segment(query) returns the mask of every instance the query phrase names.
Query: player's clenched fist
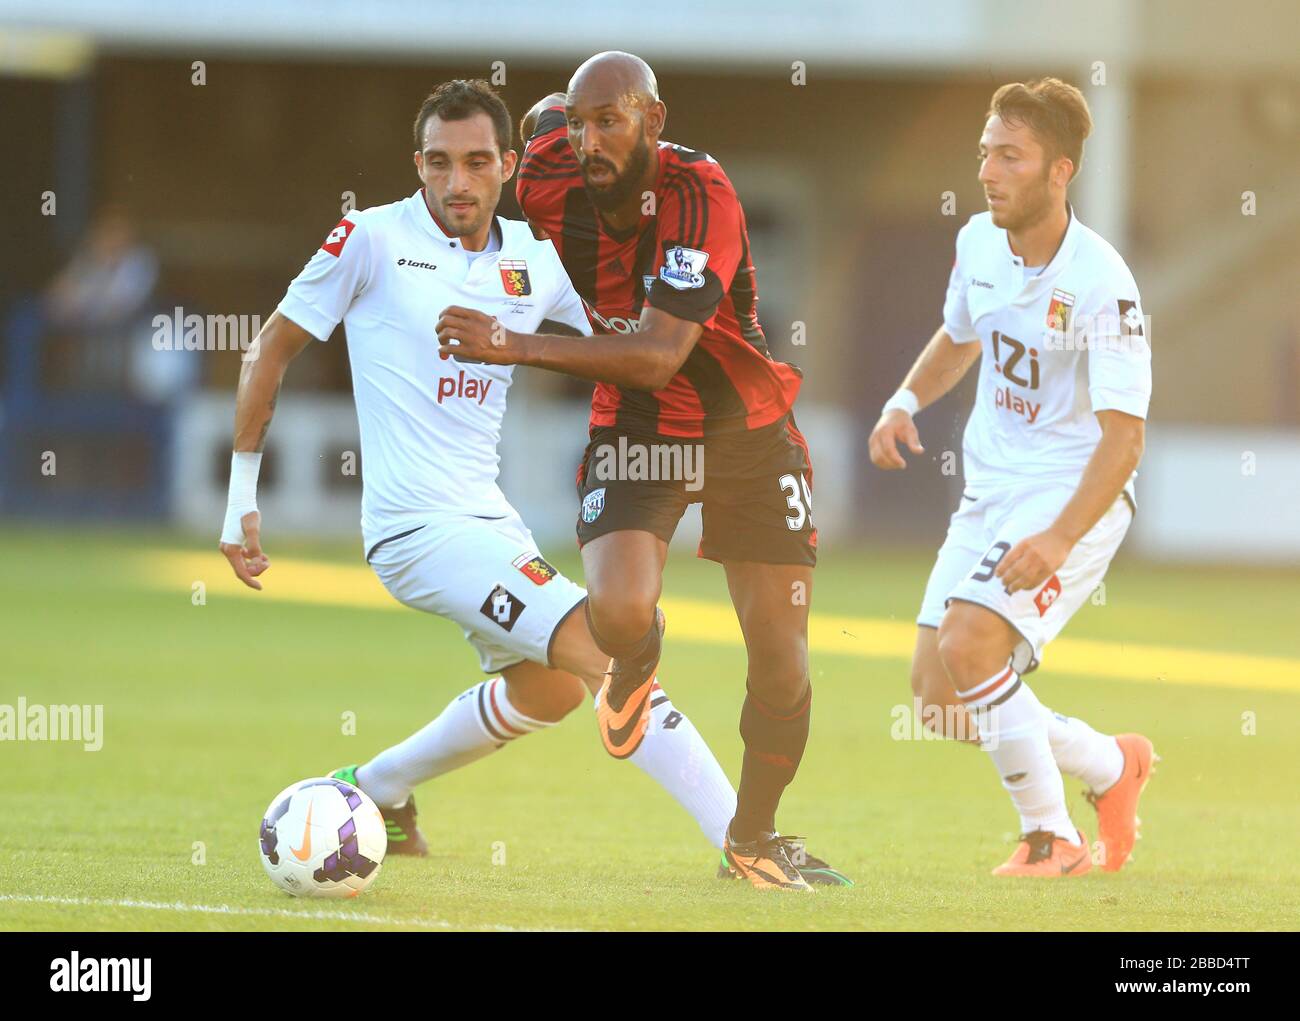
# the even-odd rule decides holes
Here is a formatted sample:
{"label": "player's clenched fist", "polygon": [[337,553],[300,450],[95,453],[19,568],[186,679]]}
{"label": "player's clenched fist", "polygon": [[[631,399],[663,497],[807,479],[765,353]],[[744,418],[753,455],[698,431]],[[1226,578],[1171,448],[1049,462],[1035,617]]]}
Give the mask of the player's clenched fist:
{"label": "player's clenched fist", "polygon": [[906,468],[906,462],[898,448],[899,443],[905,444],[910,451],[917,454],[924,453],[913,418],[904,410],[895,408],[884,413],[874,428],[869,439],[869,452],[872,463],[881,469],[892,470]]}
{"label": "player's clenched fist", "polygon": [[255,510],[242,515],[239,522],[243,532],[243,542],[229,542],[224,535],[218,547],[230,563],[237,577],[246,585],[257,590],[262,590],[262,583],[256,579],[270,567],[269,560],[260,547],[260,513]]}
{"label": "player's clenched fist", "polygon": [[456,306],[449,306],[442,313],[435,327],[439,345],[439,355],[443,359],[454,356],[463,361],[473,360],[494,364],[513,364],[517,359],[511,333],[495,318],[477,310]]}

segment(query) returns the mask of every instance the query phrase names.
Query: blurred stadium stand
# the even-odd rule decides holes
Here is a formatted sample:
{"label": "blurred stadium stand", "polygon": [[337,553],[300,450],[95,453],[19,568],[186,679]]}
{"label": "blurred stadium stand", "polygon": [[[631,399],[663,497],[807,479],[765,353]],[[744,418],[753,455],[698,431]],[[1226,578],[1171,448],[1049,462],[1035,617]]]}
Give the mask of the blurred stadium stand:
{"label": "blurred stadium stand", "polygon": [[[184,526],[215,533],[221,520],[237,351],[203,353],[204,395],[169,408],[132,399],[46,394],[38,339],[20,313],[72,254],[95,211],[108,201],[127,205],[162,262],[161,308],[266,317],[352,193],[361,208],[411,194],[410,120],[430,85],[450,77],[507,75],[501,90],[516,117],[598,49],[629,47],[655,65],[669,114],[666,138],[709,151],[727,168],[746,206],[759,273],[761,317],[777,355],[801,364],[807,377],[797,413],[814,446],[819,525],[833,541],[939,542],[958,484],[940,471],[944,451],[959,449],[969,384],[920,419],[928,454],[907,473],[884,475],[868,467],[865,440],[880,406],[938,320],[956,229],[982,207],[973,153],[989,95],[1002,82],[1052,72],[1083,87],[1098,123],[1072,196],[1080,218],[1112,241],[1135,270],[1151,322],[1157,381],[1134,547],[1150,556],[1300,559],[1300,252],[1300,13],[1290,0],[1244,0],[1228,10],[1209,0],[1024,4],[1007,0],[725,2],[644,11],[594,2],[462,4],[231,1],[206,7],[125,0],[0,1],[0,128],[22,147],[7,163],[6,245],[0,247],[0,323],[5,323],[0,509],[11,515],[168,515]],[[347,533],[355,528],[359,479],[335,470],[356,439],[342,331],[293,365],[272,431],[264,507],[288,528]],[[583,440],[582,386],[526,370],[517,374],[503,460],[504,485],[544,542],[572,536],[572,471]],[[1206,500],[1205,488],[1242,479],[1246,453],[1254,455],[1250,500]],[[60,451],[59,485],[40,476],[40,451]],[[1208,537],[1249,533],[1271,541],[1213,542]],[[806,63],[807,85],[791,84],[792,62]],[[57,216],[42,215],[42,193],[57,195]],[[1243,215],[1244,191],[1253,193],[1256,215]],[[501,212],[519,215],[508,187]],[[200,60],[206,84],[190,83]]]}

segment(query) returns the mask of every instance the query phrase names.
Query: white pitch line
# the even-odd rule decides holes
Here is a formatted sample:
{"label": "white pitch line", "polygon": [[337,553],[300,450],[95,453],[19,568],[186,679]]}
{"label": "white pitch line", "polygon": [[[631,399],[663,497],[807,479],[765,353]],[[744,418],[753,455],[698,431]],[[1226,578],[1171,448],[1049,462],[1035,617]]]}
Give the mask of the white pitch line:
{"label": "white pitch line", "polygon": [[[125,908],[245,916],[334,921],[412,926],[421,928],[449,930],[462,928],[444,920],[403,919],[361,912],[333,912],[321,909],[305,911],[265,908],[247,908],[225,905],[189,904],[178,902],[157,902],[128,899],[97,899],[62,897],[42,895],[16,895],[0,894],[0,902],[42,904],[62,906]],[[532,931],[563,931],[552,929],[524,929],[498,924],[465,927],[511,932]]]}

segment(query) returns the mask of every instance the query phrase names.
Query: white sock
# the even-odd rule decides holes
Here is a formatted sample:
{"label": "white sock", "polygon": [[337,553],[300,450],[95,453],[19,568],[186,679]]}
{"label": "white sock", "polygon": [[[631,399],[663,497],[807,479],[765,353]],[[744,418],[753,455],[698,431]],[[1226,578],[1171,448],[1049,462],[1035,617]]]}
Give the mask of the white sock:
{"label": "white sock", "polygon": [[477,684],[455,698],[438,717],[402,742],[383,751],[357,770],[357,784],[381,807],[398,807],[404,804],[414,787],[423,782],[482,758],[515,739],[533,731],[554,725],[530,718],[517,711],[509,701],[507,686],[501,676]]}
{"label": "white sock", "polygon": [[957,694],[972,713],[979,729],[982,747],[991,757],[1020,816],[1022,833],[1040,829],[1053,832],[1073,844],[1080,842],[1077,832],[1070,819],[1066,805],[1062,775],[1053,757],[1045,711],[1037,698],[1011,667],[1007,666],[992,676]]}
{"label": "white sock", "polygon": [[708,745],[688,717],[674,708],[668,696],[656,682],[651,693],[651,718],[647,732],[639,748],[629,759],[670,793],[693,817],[714,847],[721,850],[726,828],[735,813],[736,793]]}
{"label": "white sock", "polygon": [[1123,772],[1124,760],[1123,753],[1114,737],[1099,733],[1082,720],[1046,710],[1048,733],[1053,755],[1061,771],[1082,781],[1095,793],[1103,792],[1116,782]]}

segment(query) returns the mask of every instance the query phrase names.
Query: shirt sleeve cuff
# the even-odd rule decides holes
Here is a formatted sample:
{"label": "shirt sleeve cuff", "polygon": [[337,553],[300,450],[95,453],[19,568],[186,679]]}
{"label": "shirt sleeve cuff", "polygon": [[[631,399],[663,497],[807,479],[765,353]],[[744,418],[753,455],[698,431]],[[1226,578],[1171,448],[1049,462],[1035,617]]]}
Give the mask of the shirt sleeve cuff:
{"label": "shirt sleeve cuff", "polygon": [[276,308],[278,312],[298,325],[319,341],[327,341],[338,322],[321,313],[293,295],[288,293]]}
{"label": "shirt sleeve cuff", "polygon": [[1090,395],[1093,412],[1116,410],[1145,420],[1147,418],[1150,396],[1144,392],[1103,388],[1091,388]]}
{"label": "shirt sleeve cuff", "polygon": [[706,284],[702,287],[678,291],[656,277],[644,301],[651,306],[681,319],[696,322],[706,329],[716,314],[723,295],[722,283],[706,268],[705,273]]}
{"label": "shirt sleeve cuff", "polygon": [[944,329],[955,343],[962,344],[974,342],[979,340],[979,334],[973,330],[966,330],[954,327],[951,323],[945,321],[944,325]]}

